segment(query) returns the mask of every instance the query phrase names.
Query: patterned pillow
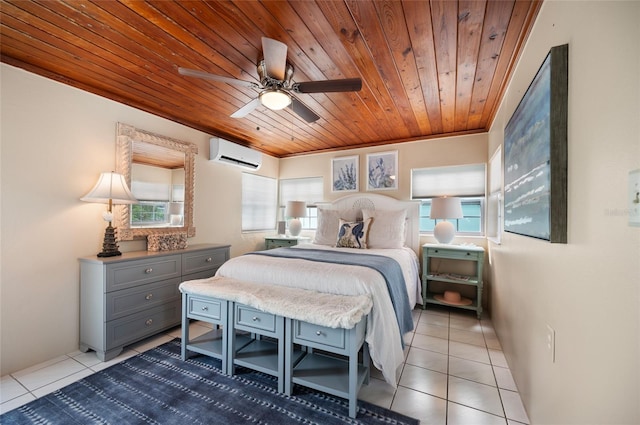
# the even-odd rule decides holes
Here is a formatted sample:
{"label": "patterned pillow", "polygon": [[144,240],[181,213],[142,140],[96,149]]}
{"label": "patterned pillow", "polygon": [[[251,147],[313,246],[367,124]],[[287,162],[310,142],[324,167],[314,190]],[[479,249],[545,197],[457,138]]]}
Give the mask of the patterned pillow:
{"label": "patterned pillow", "polygon": [[367,247],[367,238],[371,221],[371,218],[363,221],[347,221],[340,219],[338,237],[336,247],[366,249]]}

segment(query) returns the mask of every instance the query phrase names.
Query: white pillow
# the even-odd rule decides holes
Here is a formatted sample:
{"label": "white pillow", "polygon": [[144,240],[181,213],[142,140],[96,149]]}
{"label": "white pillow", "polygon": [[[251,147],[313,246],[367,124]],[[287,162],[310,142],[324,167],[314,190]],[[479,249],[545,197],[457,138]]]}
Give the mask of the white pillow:
{"label": "white pillow", "polygon": [[355,221],[355,213],[348,211],[341,211],[322,208],[317,209],[318,218],[317,227],[313,242],[315,244],[331,246],[335,246],[338,233],[340,219],[342,218],[348,221]]}
{"label": "white pillow", "polygon": [[405,243],[405,232],[406,210],[379,210],[363,209],[363,220],[369,218],[373,219],[369,229],[367,246],[371,249],[387,249],[402,248]]}

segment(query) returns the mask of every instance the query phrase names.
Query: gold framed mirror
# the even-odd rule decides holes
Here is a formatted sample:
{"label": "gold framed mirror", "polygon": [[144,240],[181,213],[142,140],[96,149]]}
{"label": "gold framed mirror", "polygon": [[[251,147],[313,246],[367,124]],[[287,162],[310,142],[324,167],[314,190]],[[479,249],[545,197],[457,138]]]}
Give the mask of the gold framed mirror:
{"label": "gold framed mirror", "polygon": [[189,238],[195,236],[195,228],[193,224],[193,215],[195,172],[195,157],[197,153],[197,144],[178,140],[138,129],[130,125],[117,123],[116,155],[116,171],[124,176],[134,196],[138,199],[139,203],[132,205],[117,206],[114,216],[115,225],[118,230],[118,240],[142,239],[152,235],[185,232]]}

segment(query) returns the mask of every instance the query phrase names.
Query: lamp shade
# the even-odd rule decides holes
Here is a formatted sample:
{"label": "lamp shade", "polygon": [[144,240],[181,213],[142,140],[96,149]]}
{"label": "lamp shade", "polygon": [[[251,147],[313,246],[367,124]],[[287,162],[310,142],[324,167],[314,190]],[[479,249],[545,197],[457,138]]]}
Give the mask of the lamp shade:
{"label": "lamp shade", "polygon": [[463,218],[463,215],[460,198],[454,197],[442,197],[438,198],[433,198],[431,204],[430,219],[454,219]]}
{"label": "lamp shade", "polygon": [[103,203],[109,203],[110,200],[114,204],[129,204],[138,203],[137,199],[133,196],[128,187],[123,175],[113,172],[102,172],[96,184],[81,200],[86,202]]}
{"label": "lamp shade", "polygon": [[306,202],[302,201],[288,201],[286,205],[285,214],[286,217],[298,218],[307,216],[306,209]]}

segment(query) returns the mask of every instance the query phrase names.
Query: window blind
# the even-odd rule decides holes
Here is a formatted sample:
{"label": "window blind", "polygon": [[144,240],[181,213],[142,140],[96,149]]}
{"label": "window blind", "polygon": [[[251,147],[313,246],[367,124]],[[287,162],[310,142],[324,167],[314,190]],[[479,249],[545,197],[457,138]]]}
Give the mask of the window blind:
{"label": "window blind", "polygon": [[261,176],[242,172],[242,231],[268,230],[275,229],[276,225],[277,201],[277,184],[276,179]]}
{"label": "window blind", "polygon": [[458,196],[462,197],[479,196],[485,196],[485,164],[471,164],[470,165],[439,167],[416,169],[412,169],[412,198],[416,199],[437,197],[444,196]]}
{"label": "window blind", "polygon": [[493,193],[501,190],[502,182],[502,150],[499,146],[490,160],[489,165],[489,193]]}
{"label": "window blind", "polygon": [[157,183],[152,183],[140,181],[131,181],[131,190],[137,200],[144,201],[170,201],[171,193],[171,188],[169,184]]}
{"label": "window blind", "polygon": [[306,202],[308,206],[313,205],[323,200],[323,177],[313,177],[311,178],[306,178],[284,179],[280,180],[280,198],[279,205],[284,206],[289,201],[302,201]]}

